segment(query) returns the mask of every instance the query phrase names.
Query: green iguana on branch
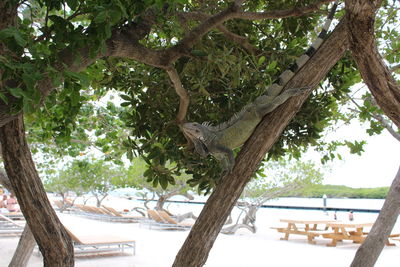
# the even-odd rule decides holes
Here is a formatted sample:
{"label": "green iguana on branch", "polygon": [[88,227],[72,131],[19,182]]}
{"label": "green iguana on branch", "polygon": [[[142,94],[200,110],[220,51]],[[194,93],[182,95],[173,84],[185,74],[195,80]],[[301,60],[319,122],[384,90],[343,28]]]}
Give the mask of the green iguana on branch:
{"label": "green iguana on branch", "polygon": [[300,94],[309,88],[295,88],[286,90],[281,93],[282,89],[295,74],[309,59],[321,45],[325,39],[337,7],[337,2],[335,2],[318,37],[304,54],[299,57],[288,69],[281,74],[276,82],[267,88],[266,93],[256,98],[254,102],[247,105],[238,113],[234,115],[231,119],[218,125],[212,125],[207,122],[201,124],[196,122],[184,123],[182,127],[183,132],[194,144],[195,149],[197,153],[204,157],[210,154],[220,161],[222,166],[223,175],[231,171],[235,163],[234,155],[232,150],[243,145],[253,132],[264,116],[271,112],[291,97]]}

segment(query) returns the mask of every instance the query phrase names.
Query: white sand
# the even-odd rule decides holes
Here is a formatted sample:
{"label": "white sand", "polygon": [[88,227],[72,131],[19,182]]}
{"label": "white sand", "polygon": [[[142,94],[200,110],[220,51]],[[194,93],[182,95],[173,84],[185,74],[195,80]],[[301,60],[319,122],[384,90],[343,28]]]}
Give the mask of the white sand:
{"label": "white sand", "polygon": [[[283,235],[268,227],[280,225],[279,218],[305,219],[315,219],[319,218],[328,219],[333,217],[331,212],[327,218],[321,211],[290,210],[276,209],[261,209],[258,214],[257,222],[258,230],[255,235],[245,230],[241,230],[234,235],[219,235],[211,251],[205,267],[223,267],[228,266],[233,267],[264,266],[331,267],[349,266],[359,245],[346,241],[335,247],[326,247],[328,240],[321,238],[316,239],[317,245],[308,244],[305,236],[292,235],[287,242],[278,239]],[[164,267],[171,266],[177,253],[184,241],[189,231],[179,231],[157,230],[131,223],[110,223],[87,219],[73,215],[61,214],[60,219],[85,234],[94,233],[100,234],[107,232],[135,239],[137,243],[136,255],[124,255],[101,257],[76,258],[76,266],[107,267],[111,266],[120,267],[128,266],[143,267]],[[400,243],[398,242],[396,247],[385,247],[375,267],[384,267],[399,266],[400,252]],[[18,241],[17,237],[2,237],[0,241],[0,267],[7,266],[12,256]],[[173,212],[185,212],[192,211],[198,215],[202,205],[195,205],[173,204],[168,208]],[[378,214],[355,213],[356,222],[373,222]],[[42,266],[42,258],[35,252],[32,256],[28,266],[33,267]],[[347,213],[338,213],[339,219],[346,220]],[[397,224],[393,232],[400,233],[399,225]],[[111,200],[108,204],[112,204]]]}

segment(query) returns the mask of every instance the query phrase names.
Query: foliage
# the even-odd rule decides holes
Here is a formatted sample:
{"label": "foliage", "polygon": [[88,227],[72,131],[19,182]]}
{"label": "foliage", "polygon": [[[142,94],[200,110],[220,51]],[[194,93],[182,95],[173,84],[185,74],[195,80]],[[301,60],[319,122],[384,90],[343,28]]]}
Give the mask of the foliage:
{"label": "foliage", "polygon": [[78,196],[88,192],[89,190],[80,178],[80,177],[76,171],[70,168],[59,171],[57,174],[51,176],[44,181],[44,186],[47,192],[53,192],[59,194],[63,199],[67,197],[69,193],[73,192]]}
{"label": "foliage", "polygon": [[[31,146],[31,151],[38,155],[36,161],[40,169],[46,171],[45,176],[52,175],[54,169],[68,157],[74,158],[85,157],[100,157],[106,161],[111,161],[118,165],[123,165],[123,156],[126,152],[120,141],[128,137],[128,132],[124,127],[124,123],[118,118],[122,108],[113,103],[115,97],[111,94],[100,100],[85,102],[80,108],[76,119],[67,125],[69,134],[65,134],[66,129],[61,130],[60,122],[65,119],[61,114],[58,118],[52,117],[53,111],[57,109],[58,105],[46,108],[43,112],[37,112],[34,116],[30,115],[26,116],[28,139]],[[86,96],[91,99],[96,97],[93,95]]]}
{"label": "foliage", "polygon": [[103,199],[107,196],[109,192],[115,188],[117,183],[125,173],[123,167],[116,167],[102,160],[74,160],[58,172],[58,175],[55,175],[45,181],[45,186],[46,190],[55,191],[55,192],[64,194],[70,191],[76,193],[77,196],[90,193],[95,197],[99,206]]}
{"label": "foliage", "polygon": [[[126,26],[144,22],[153,14],[149,28],[132,33],[132,42],[138,42],[144,47],[157,51],[170,48],[185,37],[188,30],[200,24],[198,20],[187,20],[182,23],[182,15],[200,11],[212,15],[227,7],[230,1],[146,0],[137,1],[113,0],[78,1],[74,0],[60,1],[31,0],[20,3],[16,25],[0,30],[0,40],[10,53],[0,55],[0,72],[4,86],[0,91],[0,100],[6,103],[15,97],[12,112],[23,110],[28,117],[27,122],[31,143],[35,144],[34,151],[55,154],[61,158],[67,154],[73,157],[88,153],[89,147],[96,147],[104,153],[104,159],[121,164],[121,157],[125,153],[130,160],[139,155],[145,160],[147,170],[143,174],[146,180],[163,188],[177,183],[178,176],[187,179],[190,186],[198,186],[199,191],[208,192],[218,182],[220,169],[212,158],[202,159],[190,148],[175,122],[179,99],[165,71],[127,58],[106,57],[95,61],[82,71],[79,66],[83,60],[91,60],[98,54],[105,54],[107,45],[117,33],[124,32]],[[187,120],[199,122],[208,121],[216,124],[226,120],[262,93],[295,58],[305,51],[314,35],[314,29],[326,16],[322,12],[304,16],[252,21],[239,19],[229,21],[223,24],[232,33],[245,37],[258,53],[252,53],[233,42],[229,41],[218,31],[212,30],[189,51],[181,51],[182,55],[175,64],[183,85],[189,92],[191,102]],[[349,55],[337,64],[311,96],[268,154],[269,159],[276,159],[289,154],[294,158],[299,158],[302,152],[311,146],[324,153],[322,160],[326,161],[340,156],[335,152],[338,146],[347,145],[355,154],[362,151],[363,140],[332,141],[328,143],[321,139],[325,130],[340,120],[350,120],[341,113],[340,107],[348,101],[349,87],[361,80]],[[389,63],[398,62],[398,30],[390,25],[395,25],[397,11],[388,0],[380,11],[377,21],[377,35],[388,44],[385,56]],[[256,12],[307,5],[315,1],[256,1],[245,1],[244,10]],[[103,107],[96,107],[94,101],[106,96],[110,90],[116,90],[122,99],[121,108],[116,97]],[[47,79],[56,89],[44,100],[37,85]],[[60,60],[64,54],[71,51],[75,52],[76,57],[67,59],[75,68],[65,69]],[[88,57],[83,59],[77,51],[87,51]],[[371,131],[378,133],[380,128],[373,124]],[[39,103],[45,101],[44,106],[38,109]],[[17,2],[9,1],[10,5]]]}
{"label": "foliage", "polygon": [[318,184],[320,185],[314,185],[310,187],[304,189],[297,193],[290,193],[285,196],[313,197],[321,198],[324,194],[331,198],[340,198],[344,197],[349,198],[363,198],[382,199],[386,198],[387,192],[388,194],[389,187],[367,188],[353,188],[345,186],[339,185],[324,185]]}
{"label": "foliage", "polygon": [[[280,194],[294,194],[299,190],[321,183],[323,179],[323,173],[312,161],[305,162],[297,160],[289,160],[281,159],[278,161],[269,161],[262,167],[265,169],[266,175],[260,175],[255,179],[254,179],[247,184],[242,194],[242,198],[245,198],[251,201],[252,199],[261,204],[265,202],[264,198],[269,199],[272,194],[289,185],[294,185],[291,190]],[[274,197],[278,197],[281,195],[277,195]]]}
{"label": "foliage", "polygon": [[[133,158],[129,167],[126,172],[126,175],[120,176],[114,181],[114,185],[121,188],[126,187],[131,187],[136,188],[141,190],[144,189],[155,193],[159,196],[164,196],[176,191],[176,194],[180,194],[184,195],[191,189],[186,183],[189,177],[188,175],[178,176],[174,176],[174,179],[172,183],[163,183],[160,179],[160,183],[153,181],[151,182],[147,177],[146,179],[145,173],[149,171],[149,167],[143,159],[139,158]],[[167,172],[171,167],[167,165],[168,168],[164,168]]]}

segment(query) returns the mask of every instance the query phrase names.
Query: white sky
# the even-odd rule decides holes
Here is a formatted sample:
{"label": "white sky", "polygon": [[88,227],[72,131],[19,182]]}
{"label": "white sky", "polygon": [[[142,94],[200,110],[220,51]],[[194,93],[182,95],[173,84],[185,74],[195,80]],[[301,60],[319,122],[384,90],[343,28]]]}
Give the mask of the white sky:
{"label": "white sky", "polygon": [[[364,151],[361,156],[349,153],[347,149],[343,149],[341,153],[343,160],[336,160],[331,163],[331,172],[326,174],[323,184],[327,184],[344,185],[352,187],[373,187],[390,186],[397,172],[400,165],[400,143],[385,130],[381,135],[369,136],[363,127],[357,120],[353,120],[352,124],[343,126],[334,133],[329,134],[332,138],[346,140],[364,140],[368,142],[364,147]],[[313,152],[309,153],[315,162],[318,163],[320,158]]]}

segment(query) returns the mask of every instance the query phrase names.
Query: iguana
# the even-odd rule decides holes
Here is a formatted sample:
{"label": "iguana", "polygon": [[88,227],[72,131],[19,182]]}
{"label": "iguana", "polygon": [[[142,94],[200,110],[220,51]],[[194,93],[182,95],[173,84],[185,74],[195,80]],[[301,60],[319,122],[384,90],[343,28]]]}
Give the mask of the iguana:
{"label": "iguana", "polygon": [[182,131],[194,144],[195,149],[198,154],[205,157],[210,154],[220,161],[222,166],[223,175],[231,171],[235,163],[234,155],[232,150],[243,145],[253,132],[264,116],[269,113],[282,104],[288,99],[303,92],[307,88],[297,88],[285,90],[281,93],[282,89],[295,74],[310,58],[320,46],[325,39],[337,7],[337,2],[335,2],[318,37],[304,54],[299,57],[289,68],[280,75],[276,82],[267,88],[266,93],[256,98],[254,102],[247,105],[238,113],[234,115],[231,119],[218,125],[212,125],[207,122],[201,124],[194,122],[184,123],[182,126]]}

